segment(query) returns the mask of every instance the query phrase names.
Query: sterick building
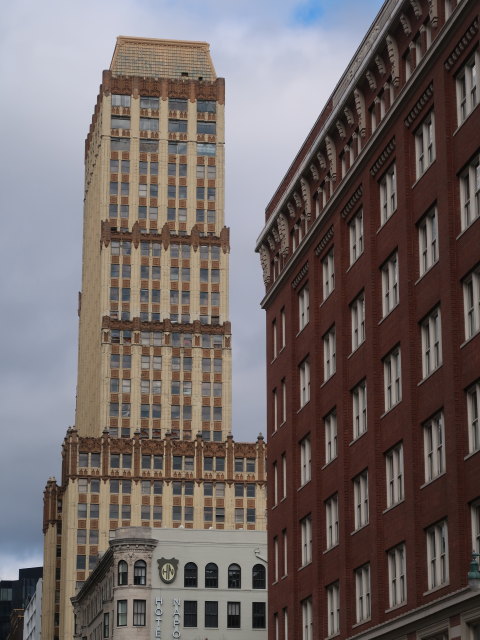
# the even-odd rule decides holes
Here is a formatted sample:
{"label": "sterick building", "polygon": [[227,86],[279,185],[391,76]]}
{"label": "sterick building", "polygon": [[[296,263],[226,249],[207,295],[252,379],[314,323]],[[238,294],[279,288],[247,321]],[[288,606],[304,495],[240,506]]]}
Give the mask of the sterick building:
{"label": "sterick building", "polygon": [[480,276],[480,168],[479,3],[472,0],[386,0],[267,207],[264,227],[257,242],[263,268],[267,333],[268,451],[269,640],[312,640],[317,638],[412,640],[473,640],[480,637]]}
{"label": "sterick building", "polygon": [[110,69],[104,72],[85,148],[85,180],[82,291],[79,296],[79,340],[76,421],[64,440],[61,484],[50,478],[45,491],[44,508],[45,545],[42,624],[42,637],[67,639],[73,635],[73,612],[70,600],[97,564],[99,554],[106,552],[112,530],[127,526],[238,529],[265,529],[265,445],[261,435],[255,443],[235,443],[231,434],[231,330],[228,307],[229,230],[224,224],[224,80],[216,76],[207,43],[118,37]]}

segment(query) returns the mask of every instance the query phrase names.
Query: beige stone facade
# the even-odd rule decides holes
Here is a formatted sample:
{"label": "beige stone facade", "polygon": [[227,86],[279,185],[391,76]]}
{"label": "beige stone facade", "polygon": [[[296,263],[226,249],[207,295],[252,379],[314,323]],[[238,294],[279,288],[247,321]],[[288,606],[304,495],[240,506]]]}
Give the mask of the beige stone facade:
{"label": "beige stone facade", "polygon": [[224,79],[217,78],[206,43],[119,37],[110,69],[104,72],[86,144],[82,289],[79,299],[79,344],[76,422],[64,440],[61,484],[49,479],[44,496],[44,586],[42,636],[49,639],[73,637],[73,613],[70,599],[96,565],[99,555],[107,550],[112,530],[127,526],[265,530],[265,445],[261,436],[256,443],[235,443],[231,434],[231,327],[229,319],[229,230],[224,224]]}

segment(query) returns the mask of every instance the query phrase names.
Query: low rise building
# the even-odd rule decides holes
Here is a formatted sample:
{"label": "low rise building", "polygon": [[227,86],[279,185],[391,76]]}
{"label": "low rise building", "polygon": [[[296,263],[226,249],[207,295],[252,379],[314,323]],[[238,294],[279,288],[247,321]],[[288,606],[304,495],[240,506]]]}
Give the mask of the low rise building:
{"label": "low rise building", "polygon": [[131,638],[133,632],[138,639],[157,638],[181,638],[186,637],[213,640],[265,640],[267,636],[267,587],[266,533],[261,531],[225,530],[154,529],[143,527],[119,528],[114,532],[108,549],[93,572],[72,601],[75,614],[75,638],[113,638],[117,640]]}
{"label": "low rise building", "polygon": [[39,640],[41,637],[41,614],[42,592],[42,587],[43,581],[41,577],[37,583],[35,591],[28,602],[25,608],[24,613],[23,640]]}

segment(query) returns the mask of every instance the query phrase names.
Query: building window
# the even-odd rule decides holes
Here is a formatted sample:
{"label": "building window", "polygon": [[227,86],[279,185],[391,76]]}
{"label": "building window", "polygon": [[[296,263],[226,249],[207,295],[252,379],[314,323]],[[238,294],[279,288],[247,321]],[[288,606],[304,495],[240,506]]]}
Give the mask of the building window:
{"label": "building window", "polygon": [[146,562],[142,560],[137,560],[134,565],[134,585],[146,585]]}
{"label": "building window", "polygon": [[429,482],[445,472],[445,441],[443,413],[440,412],[435,416],[424,424],[423,428],[424,436],[425,475],[425,482]]}
{"label": "building window", "polygon": [[218,566],[214,563],[208,563],[205,567],[205,588],[218,588]]}
{"label": "building window", "polygon": [[307,358],[300,364],[299,369],[300,395],[300,409],[310,400],[310,364]]}
{"label": "building window", "polygon": [[282,383],[281,412],[281,424],[284,424],[286,420],[287,410],[287,395],[286,380],[282,378],[281,385]]}
{"label": "building window", "polygon": [[146,600],[133,600],[133,626],[145,626],[146,622]]}
{"label": "building window", "polygon": [[218,628],[218,601],[205,601],[205,628]]}
{"label": "building window", "polygon": [[398,273],[398,253],[394,252],[381,268],[382,280],[382,304],[383,318],[398,304],[399,300]]}
{"label": "building window", "polygon": [[324,353],[324,381],[328,380],[336,371],[336,343],[335,326],[332,326],[329,330],[323,337]]}
{"label": "building window", "polygon": [[460,186],[461,216],[462,230],[466,228],[475,220],[480,216],[480,155],[477,155],[470,163],[468,167],[460,174]]}
{"label": "building window", "polygon": [[385,411],[390,409],[400,401],[402,392],[401,387],[401,361],[400,348],[398,347],[389,354],[383,359],[384,371],[384,389]]}
{"label": "building window", "polygon": [[184,627],[187,628],[197,627],[197,601],[192,601],[184,600]]}
{"label": "building window", "polygon": [[279,549],[278,536],[273,537],[274,557],[274,583],[278,582],[279,574]]}
{"label": "building window", "polygon": [[436,208],[433,208],[422,218],[418,225],[419,239],[419,260],[420,276],[427,272],[438,260],[438,218]]}
{"label": "building window", "polygon": [[466,63],[460,71],[456,78],[457,94],[457,106],[458,124],[462,124],[478,103],[478,71],[480,64],[478,49]]}
{"label": "building window", "polygon": [[184,571],[184,587],[197,587],[198,583],[198,571],[197,566],[194,562],[190,562],[185,564]]}
{"label": "building window", "polygon": [[128,584],[128,566],[126,562],[122,560],[118,562],[118,577],[117,582],[119,586],[123,586]]}
{"label": "building window", "polygon": [[440,308],[436,307],[421,323],[422,353],[422,370],[423,378],[425,378],[441,365],[442,361],[441,330],[441,323]]}
{"label": "building window", "polygon": [[465,332],[465,336],[467,340],[470,338],[480,330],[480,267],[478,267],[468,275],[463,281],[464,303]]}
{"label": "building window", "polygon": [[426,530],[428,581],[428,588],[433,589],[447,583],[448,581],[448,543],[447,522],[444,520],[434,525]]}
{"label": "building window", "polygon": [[476,553],[480,553],[480,500],[477,500],[471,504],[471,513],[472,535],[472,548]]}
{"label": "building window", "polygon": [[480,450],[480,422],[479,418],[480,398],[480,379],[466,391],[467,397],[468,432],[469,438],[469,452],[471,453]]}
{"label": "building window", "polygon": [[308,597],[302,601],[302,640],[313,640],[313,617],[312,598]]}
{"label": "building window", "polygon": [[327,587],[327,630],[328,636],[332,636],[338,634],[340,629],[340,615],[339,583],[335,582]]}
{"label": "building window", "polygon": [[104,613],[103,616],[103,638],[109,638],[110,636],[110,614],[108,613]]}
{"label": "building window", "polygon": [[356,599],[356,622],[359,623],[370,619],[371,615],[371,605],[370,582],[370,565],[366,564],[355,571]]}
{"label": "building window", "polygon": [[323,297],[324,301],[333,291],[335,286],[334,257],[334,249],[332,248],[324,258],[322,261],[323,283]]}
{"label": "building window", "polygon": [[280,313],[281,335],[281,349],[283,349],[286,345],[286,315],[285,310],[286,309],[282,308]]}
{"label": "building window", "polygon": [[310,514],[300,521],[301,529],[301,556],[302,566],[309,564],[312,560],[312,519]]}
{"label": "building window", "polygon": [[399,605],[405,602],[407,597],[406,588],[406,568],[405,545],[403,543],[388,551],[388,565],[389,587],[389,605],[391,608]]}
{"label": "building window", "polygon": [[363,212],[361,209],[352,219],[349,224],[350,252],[350,264],[353,264],[363,252],[364,247],[363,246],[364,241],[363,232]]}
{"label": "building window", "polygon": [[241,588],[241,567],[237,564],[231,564],[228,568],[228,588],[239,589]]}
{"label": "building window", "polygon": [[272,353],[273,355],[272,360],[273,360],[277,357],[278,353],[277,336],[277,325],[276,318],[272,323]]}
{"label": "building window", "polygon": [[386,479],[387,501],[387,507],[389,508],[403,500],[404,496],[404,471],[403,448],[403,443],[399,443],[385,454],[386,466]]}
{"label": "building window", "polygon": [[367,430],[367,397],[366,380],[362,380],[352,391],[352,402],[353,424],[353,439],[357,438]]}
{"label": "building window", "polygon": [[302,486],[311,480],[311,445],[310,436],[308,435],[301,440],[300,445],[301,485]]}
{"label": "building window", "polygon": [[307,284],[301,290],[298,295],[299,317],[299,332],[303,329],[309,321],[309,289]]}
{"label": "building window", "polygon": [[325,433],[325,463],[327,464],[337,457],[337,420],[336,411],[332,410],[324,419]]}
{"label": "building window", "polygon": [[274,499],[274,506],[278,504],[278,466],[276,461],[274,461],[272,466],[273,470],[273,479]]}
{"label": "building window", "polygon": [[350,306],[351,312],[351,323],[352,345],[352,352],[356,350],[365,340],[365,297],[363,291],[354,301]]}
{"label": "building window", "polygon": [[428,167],[432,164],[435,159],[435,137],[434,116],[434,112],[431,111],[416,131],[415,134],[416,158],[416,175],[417,179],[421,177]]}
{"label": "building window", "polygon": [[[287,464],[286,453],[282,453],[281,457],[282,469],[282,486],[281,497],[283,500],[286,496],[287,490]],[[248,491],[248,486],[247,489]]]}
{"label": "building window", "polygon": [[283,528],[282,534],[283,556],[283,577],[287,575],[288,573],[288,546],[287,541],[288,543],[287,534],[287,530]]}
{"label": "building window", "polygon": [[252,629],[266,629],[266,606],[265,602],[252,602]]}
{"label": "building window", "polygon": [[266,589],[266,571],[264,566],[259,564],[255,564],[252,569],[252,589]]}
{"label": "building window", "polygon": [[395,211],[397,207],[396,194],[396,166],[394,163],[382,178],[380,182],[380,196],[381,218],[381,224],[384,224]]}
{"label": "building window", "polygon": [[117,626],[127,626],[127,600],[117,600]]}
{"label": "building window", "polygon": [[335,494],[325,501],[326,521],[326,547],[329,549],[337,545],[339,541],[339,531],[338,508],[338,494]]}
{"label": "building window", "polygon": [[241,624],[240,602],[227,602],[227,628],[240,628]]}
{"label": "building window", "polygon": [[369,518],[368,493],[368,470],[365,470],[353,479],[354,491],[354,510],[355,528],[356,530],[368,524]]}

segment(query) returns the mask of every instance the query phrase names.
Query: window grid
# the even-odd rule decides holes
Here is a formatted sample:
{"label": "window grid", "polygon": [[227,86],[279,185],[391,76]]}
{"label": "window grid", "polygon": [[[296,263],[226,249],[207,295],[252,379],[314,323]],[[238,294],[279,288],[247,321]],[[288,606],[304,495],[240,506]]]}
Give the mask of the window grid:
{"label": "window grid", "polygon": [[429,482],[440,475],[445,472],[445,441],[443,413],[441,412],[425,423],[423,428],[424,434],[425,475],[425,482]]}
{"label": "window grid", "polygon": [[355,522],[355,530],[356,530],[368,524],[369,518],[368,491],[368,470],[366,470],[353,479],[354,489],[354,506],[355,510],[354,514]]}
{"label": "window grid", "polygon": [[423,377],[425,378],[441,365],[442,361],[441,328],[441,321],[440,308],[438,307],[433,310],[421,324],[422,350],[422,369]]}
{"label": "window grid", "polygon": [[335,325],[329,329],[329,331],[323,336],[324,354],[324,381],[328,380],[336,371],[336,344]]}
{"label": "window grid", "polygon": [[428,167],[432,164],[435,159],[435,141],[434,118],[434,114],[432,110],[422,123],[415,133],[416,149],[417,179],[421,177]]}
{"label": "window grid", "polygon": [[397,207],[396,196],[396,166],[394,163],[380,181],[380,195],[381,217],[381,223],[384,224],[391,216],[395,211]]}
{"label": "window grid", "polygon": [[382,280],[382,304],[383,318],[398,304],[399,300],[398,264],[398,252],[395,252],[381,268]]}
{"label": "window grid", "polygon": [[438,218],[436,208],[433,208],[423,217],[418,226],[419,238],[419,249],[420,271],[421,276],[438,261]]}
{"label": "window grid", "polygon": [[323,299],[325,300],[333,291],[335,287],[334,259],[334,249],[332,248],[325,257],[322,261],[323,281]]}
{"label": "window grid", "polygon": [[325,431],[325,463],[328,463],[337,457],[337,420],[336,411],[334,410],[329,413],[324,419]]}
{"label": "window grid", "polygon": [[355,439],[367,431],[367,396],[366,381],[364,380],[352,390],[353,417],[353,438]]}
{"label": "window grid", "polygon": [[397,348],[384,358],[384,389],[385,411],[389,410],[401,400],[401,395],[402,391],[401,386],[401,359],[400,348]]}
{"label": "window grid", "polygon": [[302,486],[311,480],[311,445],[310,436],[306,436],[301,440],[300,445],[300,455],[301,477],[301,486]]}
{"label": "window grid", "polygon": [[389,605],[391,608],[399,605],[405,602],[407,597],[406,588],[406,572],[405,549],[405,544],[402,543],[389,551],[388,554],[389,591]]}
{"label": "window grid", "polygon": [[312,560],[312,519],[310,514],[304,518],[300,521],[301,527],[301,536],[302,554],[301,556],[302,566],[309,564]]}
{"label": "window grid", "polygon": [[480,500],[477,500],[471,504],[471,513],[472,535],[472,548],[476,553],[480,553]]}
{"label": "window grid", "polygon": [[300,409],[310,400],[310,364],[308,360],[304,360],[299,367],[300,381]]}
{"label": "window grid", "polygon": [[386,478],[387,500],[387,507],[389,508],[403,500],[404,496],[404,471],[403,448],[403,444],[399,443],[385,454],[386,464]]}
{"label": "window grid", "polygon": [[363,252],[364,247],[363,225],[363,212],[361,209],[354,217],[349,224],[350,250],[350,264],[353,264],[360,256]]}
{"label": "window grid", "polygon": [[328,499],[325,503],[326,519],[326,534],[327,550],[337,545],[339,541],[339,531],[338,508],[338,494],[335,494]]}
{"label": "window grid", "polygon": [[466,63],[457,76],[457,105],[458,125],[462,124],[478,103],[478,71],[480,64],[478,49]]}
{"label": "window grid", "polygon": [[309,289],[307,284],[301,290],[298,295],[299,317],[299,332],[308,324],[309,320]]}
{"label": "window grid", "polygon": [[462,230],[466,229],[470,224],[480,216],[480,155],[477,155],[470,163],[469,165],[460,176],[461,219],[462,225]]}
{"label": "window grid", "polygon": [[365,297],[363,291],[354,301],[351,305],[351,319],[352,341],[352,352],[356,350],[365,340]]}
{"label": "window grid", "polygon": [[356,622],[359,623],[369,619],[371,616],[371,605],[370,582],[370,565],[368,564],[358,568],[355,572],[356,594]]}
{"label": "window grid", "polygon": [[448,581],[448,543],[447,522],[444,520],[432,526],[426,531],[427,539],[427,554],[428,576],[428,588],[433,589],[440,586]]}
{"label": "window grid", "polygon": [[335,582],[327,587],[327,612],[328,616],[327,629],[328,637],[339,633],[340,627],[340,599],[339,597],[340,593],[339,583]]}
{"label": "window grid", "polygon": [[313,598],[309,597],[302,601],[302,640],[313,640],[313,618],[312,599]]}

